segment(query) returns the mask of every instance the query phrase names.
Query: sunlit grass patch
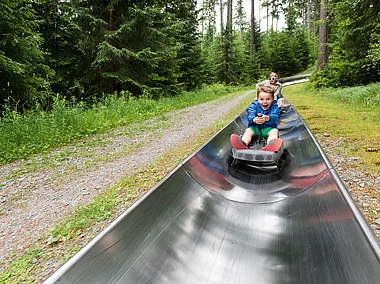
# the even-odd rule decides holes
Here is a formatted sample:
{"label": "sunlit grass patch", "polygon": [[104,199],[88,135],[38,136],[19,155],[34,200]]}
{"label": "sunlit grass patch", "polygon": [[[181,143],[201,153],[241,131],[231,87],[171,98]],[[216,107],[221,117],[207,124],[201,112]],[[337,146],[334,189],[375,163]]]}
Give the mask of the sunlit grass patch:
{"label": "sunlit grass patch", "polygon": [[[342,96],[346,90],[326,90],[318,92],[310,89],[308,83],[304,83],[285,87],[283,92],[285,97],[290,101],[303,118],[313,134],[322,134],[327,133],[333,137],[341,137],[345,138],[345,143],[343,146],[342,153],[347,156],[358,156],[364,168],[369,171],[379,172],[378,168],[380,156],[380,151],[374,151],[370,152],[366,149],[373,148],[380,148],[380,106],[368,103],[368,98],[372,97],[376,98],[376,95],[369,94],[370,91],[374,92],[378,91],[380,84],[376,84],[367,88],[362,89],[365,95],[361,94],[361,88],[355,88],[350,94],[350,98],[344,99]],[[367,98],[364,103],[363,97]],[[356,100],[354,95],[357,96]]]}

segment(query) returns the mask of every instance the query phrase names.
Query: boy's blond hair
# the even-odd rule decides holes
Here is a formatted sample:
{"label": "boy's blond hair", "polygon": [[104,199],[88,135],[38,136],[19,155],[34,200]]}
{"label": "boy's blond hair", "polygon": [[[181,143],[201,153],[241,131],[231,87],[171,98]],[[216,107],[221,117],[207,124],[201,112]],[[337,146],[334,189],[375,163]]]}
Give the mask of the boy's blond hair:
{"label": "boy's blond hair", "polygon": [[270,93],[272,96],[274,100],[274,87],[271,85],[260,85],[257,89],[257,99],[258,97],[260,92]]}

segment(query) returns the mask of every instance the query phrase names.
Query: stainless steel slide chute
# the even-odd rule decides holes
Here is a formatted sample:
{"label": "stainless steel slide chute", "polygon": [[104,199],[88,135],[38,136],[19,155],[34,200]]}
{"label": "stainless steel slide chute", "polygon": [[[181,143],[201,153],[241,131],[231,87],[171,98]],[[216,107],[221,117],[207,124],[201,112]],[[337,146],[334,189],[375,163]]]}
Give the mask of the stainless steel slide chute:
{"label": "stainless steel slide chute", "polygon": [[174,170],[152,190],[137,202],[48,279],[45,283],[178,283],[182,284],[241,283],[331,283],[335,284],[380,283],[380,253],[378,241],[356,206],[330,163],[298,113],[290,106],[282,116],[279,128],[285,151],[281,167],[276,171],[247,166],[241,163],[231,167],[231,148],[228,137],[233,133],[241,134],[247,125],[245,111]]}

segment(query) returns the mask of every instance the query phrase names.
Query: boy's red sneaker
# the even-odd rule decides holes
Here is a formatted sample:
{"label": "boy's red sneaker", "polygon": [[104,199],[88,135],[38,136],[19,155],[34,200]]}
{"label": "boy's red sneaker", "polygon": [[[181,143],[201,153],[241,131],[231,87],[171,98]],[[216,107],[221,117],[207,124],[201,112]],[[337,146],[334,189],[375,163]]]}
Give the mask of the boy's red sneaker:
{"label": "boy's red sneaker", "polygon": [[236,134],[232,134],[230,137],[230,141],[232,146],[237,149],[243,150],[247,150],[248,148],[245,144],[241,137]]}
{"label": "boy's red sneaker", "polygon": [[274,138],[276,139],[271,140],[266,146],[260,149],[260,150],[265,151],[276,152],[281,148],[283,141],[283,140],[279,138]]}

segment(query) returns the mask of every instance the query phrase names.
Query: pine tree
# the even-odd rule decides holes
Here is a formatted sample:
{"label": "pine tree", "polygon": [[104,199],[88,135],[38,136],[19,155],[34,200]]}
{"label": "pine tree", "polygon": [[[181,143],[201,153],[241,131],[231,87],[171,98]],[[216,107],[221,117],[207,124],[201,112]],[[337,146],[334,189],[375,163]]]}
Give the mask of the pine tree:
{"label": "pine tree", "polygon": [[39,32],[44,39],[41,48],[46,54],[46,64],[55,71],[55,75],[51,80],[52,93],[59,93],[70,97],[74,96],[81,99],[83,89],[79,87],[76,83],[77,78],[81,75],[82,71],[78,68],[84,60],[83,54],[78,48],[78,44],[81,38],[81,30],[72,19],[77,15],[68,2],[63,2],[55,0],[42,0],[33,2],[33,7],[40,22],[39,28]]}
{"label": "pine tree", "polygon": [[166,8],[166,11],[176,16],[176,19],[180,20],[183,24],[181,28],[178,32],[175,37],[181,44],[181,47],[176,55],[180,65],[178,82],[184,85],[185,90],[192,90],[200,86],[204,80],[204,76],[202,72],[202,62],[200,44],[198,29],[198,22],[197,18],[198,14],[196,10],[196,1],[192,0],[181,0]]}
{"label": "pine tree", "polygon": [[42,39],[39,34],[38,30],[40,23],[36,18],[36,14],[29,1],[23,0],[2,0],[0,4],[0,42],[0,103],[2,104],[7,101],[10,105],[15,104],[27,106],[34,105],[34,101],[42,98],[49,94],[50,90],[49,79],[53,75],[53,71],[46,65],[44,58],[46,54],[41,49]]}

